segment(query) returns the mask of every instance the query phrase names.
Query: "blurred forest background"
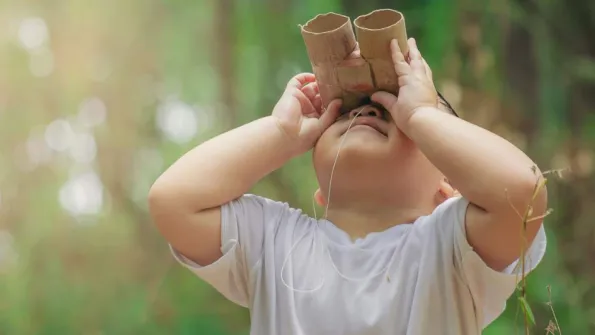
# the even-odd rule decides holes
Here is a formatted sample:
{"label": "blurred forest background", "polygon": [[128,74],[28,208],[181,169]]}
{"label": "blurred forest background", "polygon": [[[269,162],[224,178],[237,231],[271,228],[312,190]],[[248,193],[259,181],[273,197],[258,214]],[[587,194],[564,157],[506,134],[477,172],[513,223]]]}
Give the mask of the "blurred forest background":
{"label": "blurred forest background", "polygon": [[[354,17],[378,8],[395,8],[405,13],[409,35],[415,37],[434,72],[437,85],[463,118],[495,131],[528,152],[543,169],[570,168],[561,179],[553,179],[548,189],[554,213],[546,220],[549,245],[547,256],[528,282],[528,297],[537,321],[532,333],[543,334],[552,317],[547,287],[551,286],[551,301],[564,334],[595,334],[595,175],[594,171],[595,129],[595,2],[587,0],[404,0],[396,1],[374,0],[130,0],[126,1],[36,0],[5,0],[0,3],[0,334],[198,334],[213,335],[248,334],[249,318],[247,311],[231,304],[189,272],[173,262],[166,245],[148,218],[146,198],[150,185],[164,169],[187,150],[222,131],[270,113],[287,80],[296,73],[311,70],[298,26],[317,14],[333,10]],[[316,185],[308,154],[263,180],[253,191],[312,211],[311,198]],[[512,298],[504,315],[490,326],[484,334],[515,334],[523,325],[516,299]]]}

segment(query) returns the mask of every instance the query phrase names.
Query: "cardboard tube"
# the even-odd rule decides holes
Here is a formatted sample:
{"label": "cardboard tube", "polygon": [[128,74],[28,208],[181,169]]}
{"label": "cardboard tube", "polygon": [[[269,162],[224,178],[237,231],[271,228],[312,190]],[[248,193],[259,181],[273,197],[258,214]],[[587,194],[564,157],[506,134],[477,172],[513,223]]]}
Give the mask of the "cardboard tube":
{"label": "cardboard tube", "polygon": [[342,90],[342,106],[341,113],[346,113],[365,104],[369,97],[375,90],[374,83],[370,66],[363,58],[355,58],[340,63],[336,68],[336,72],[339,84]]}
{"label": "cardboard tube", "polygon": [[312,67],[317,80],[322,101],[325,108],[333,100],[339,98],[343,98],[343,92],[336,71],[336,67],[350,55],[356,49],[356,41],[352,26],[349,17],[334,13],[318,15],[301,27],[301,31]]}
{"label": "cardboard tube", "polygon": [[301,31],[312,67],[318,84],[323,105],[325,109],[331,101],[338,98],[343,100],[341,113],[347,112],[369,102],[370,95],[376,91],[381,90],[397,93],[398,89],[398,80],[393,67],[389,44],[392,39],[397,39],[404,53],[408,51],[404,17],[401,13],[393,10],[384,9],[374,11],[369,14],[358,17],[355,21],[356,30],[359,42],[360,53],[358,53],[356,39],[349,17],[334,13],[330,13],[318,15],[301,27]]}
{"label": "cardboard tube", "polygon": [[404,16],[398,11],[387,9],[376,10],[366,15],[359,16],[354,22],[356,28],[356,32],[362,57],[369,63],[371,68],[376,90],[380,90],[397,93],[398,89],[398,79],[393,66],[390,48],[390,44],[391,40],[396,39],[404,55],[408,54],[407,36]]}

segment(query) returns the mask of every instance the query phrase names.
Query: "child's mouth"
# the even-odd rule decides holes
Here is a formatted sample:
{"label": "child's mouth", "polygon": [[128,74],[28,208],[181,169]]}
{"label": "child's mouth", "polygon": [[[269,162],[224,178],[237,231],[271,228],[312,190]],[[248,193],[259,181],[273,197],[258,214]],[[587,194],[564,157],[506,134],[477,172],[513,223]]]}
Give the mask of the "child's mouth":
{"label": "child's mouth", "polygon": [[[350,128],[352,129],[358,127],[364,127],[375,130],[376,131],[386,137],[389,135],[382,129],[382,128],[379,124],[379,122],[383,122],[384,121],[380,121],[378,118],[370,117],[358,117],[353,123],[351,127]],[[346,132],[348,131],[347,129]]]}

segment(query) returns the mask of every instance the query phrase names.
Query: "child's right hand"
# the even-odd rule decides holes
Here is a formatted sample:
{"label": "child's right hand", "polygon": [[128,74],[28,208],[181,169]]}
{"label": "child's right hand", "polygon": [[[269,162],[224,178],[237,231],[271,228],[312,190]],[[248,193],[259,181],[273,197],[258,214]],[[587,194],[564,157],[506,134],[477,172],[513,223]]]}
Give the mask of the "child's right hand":
{"label": "child's right hand", "polygon": [[338,117],[341,104],[341,100],[335,100],[331,102],[326,110],[322,109],[322,104],[317,84],[314,75],[310,73],[303,73],[294,77],[289,81],[283,94],[273,110],[272,115],[276,120],[280,130],[284,133],[292,140],[296,141],[297,154],[301,154],[311,149],[322,134]]}

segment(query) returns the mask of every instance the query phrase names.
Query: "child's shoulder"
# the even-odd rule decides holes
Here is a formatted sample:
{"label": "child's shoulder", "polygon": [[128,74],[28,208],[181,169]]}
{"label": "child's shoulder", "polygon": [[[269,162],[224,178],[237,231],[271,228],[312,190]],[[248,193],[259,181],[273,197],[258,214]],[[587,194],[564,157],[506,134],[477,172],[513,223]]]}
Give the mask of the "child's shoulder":
{"label": "child's shoulder", "polygon": [[418,218],[416,222],[426,222],[428,223],[433,222],[456,221],[464,220],[464,217],[469,204],[469,201],[465,198],[461,196],[453,196],[440,204],[428,215]]}
{"label": "child's shoulder", "polygon": [[247,193],[231,202],[244,206],[249,206],[258,207],[263,210],[280,211],[284,211],[293,213],[301,215],[306,215],[302,209],[292,206],[287,202],[275,200],[267,197],[254,194],[250,193]]}
{"label": "child's shoulder", "polygon": [[270,198],[250,193],[247,193],[227,204],[223,205],[224,210],[234,211],[236,215],[245,216],[253,216],[262,219],[268,223],[294,223],[307,221],[311,221],[315,220],[311,217],[300,208],[291,206],[288,202],[274,200]]}
{"label": "child's shoulder", "polygon": [[429,215],[423,216],[417,219],[414,224],[415,230],[418,234],[429,234],[444,237],[462,229],[465,221],[465,216],[469,203],[467,199],[461,196],[455,196],[446,200],[435,208]]}

